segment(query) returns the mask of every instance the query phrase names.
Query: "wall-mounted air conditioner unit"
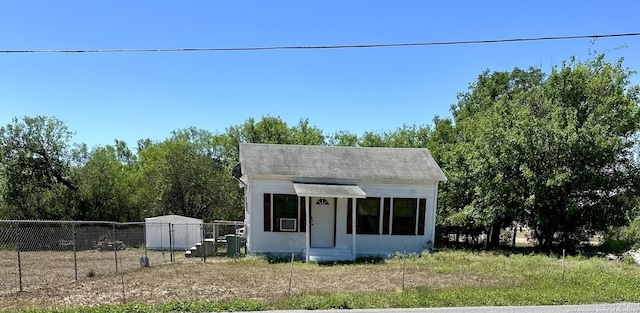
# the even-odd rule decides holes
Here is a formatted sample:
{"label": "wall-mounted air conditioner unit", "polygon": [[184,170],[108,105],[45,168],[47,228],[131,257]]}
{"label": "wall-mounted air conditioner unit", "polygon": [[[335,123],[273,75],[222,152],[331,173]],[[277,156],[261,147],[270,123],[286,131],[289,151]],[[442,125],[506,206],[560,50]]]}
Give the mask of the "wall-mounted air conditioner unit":
{"label": "wall-mounted air conditioner unit", "polygon": [[294,218],[281,218],[280,221],[280,231],[295,231],[297,230],[296,223],[298,221]]}

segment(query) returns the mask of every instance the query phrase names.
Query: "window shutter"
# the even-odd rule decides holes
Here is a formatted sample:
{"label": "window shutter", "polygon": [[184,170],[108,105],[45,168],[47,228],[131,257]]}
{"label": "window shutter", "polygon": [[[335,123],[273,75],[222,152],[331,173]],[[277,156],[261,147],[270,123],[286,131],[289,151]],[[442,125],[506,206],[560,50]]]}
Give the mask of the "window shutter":
{"label": "window shutter", "polygon": [[391,199],[389,198],[384,198],[383,215],[383,234],[389,234],[390,232],[389,226],[390,222],[390,207]]}
{"label": "window shutter", "polygon": [[299,227],[300,225],[299,231],[302,232],[306,232],[306,197],[299,197],[299,203],[300,201],[299,210]]}
{"label": "window shutter", "polygon": [[418,222],[418,235],[424,235],[425,233],[425,227],[426,207],[426,199],[419,199],[419,203]]}
{"label": "window shutter", "polygon": [[264,211],[264,231],[271,231],[271,194],[265,193],[264,196],[264,205],[263,203]]}
{"label": "window shutter", "polygon": [[352,222],[353,218],[353,211],[352,213],[353,205],[353,200],[352,198],[348,198],[347,201],[348,201],[347,206],[347,228],[346,230],[347,234],[352,234],[353,224]]}

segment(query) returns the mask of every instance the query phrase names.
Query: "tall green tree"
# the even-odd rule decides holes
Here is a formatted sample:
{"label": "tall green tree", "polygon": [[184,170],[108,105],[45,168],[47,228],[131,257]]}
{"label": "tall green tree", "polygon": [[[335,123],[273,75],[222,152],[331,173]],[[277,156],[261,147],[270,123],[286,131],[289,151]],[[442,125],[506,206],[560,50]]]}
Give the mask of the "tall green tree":
{"label": "tall green tree", "polygon": [[239,143],[245,143],[286,144],[311,145],[321,145],[325,143],[325,137],[320,129],[314,126],[309,125],[308,119],[301,119],[297,125],[289,127],[285,121],[278,117],[265,116],[257,123],[254,118],[250,118],[241,125],[227,127],[226,133],[217,135],[214,141],[220,148],[221,157],[228,166],[234,166],[239,160]]}
{"label": "tall green tree", "polygon": [[137,167],[133,160],[135,156],[122,141],[116,141],[116,146],[97,147],[91,152],[88,160],[85,164],[74,171],[78,181],[81,200],[78,206],[77,217],[82,220],[100,220],[126,222],[141,221],[144,216],[143,208],[138,202],[136,197],[139,184],[136,180]]}
{"label": "tall green tree", "polygon": [[242,196],[239,184],[229,173],[229,169],[220,158],[215,155],[217,148],[213,146],[212,135],[205,131],[196,131],[189,129],[174,132],[173,137],[160,143],[144,142],[139,151],[140,165],[143,172],[142,178],[145,183],[143,202],[150,208],[149,213],[153,215],[176,214],[199,218],[209,221],[216,219],[241,219],[244,213],[242,209]]}
{"label": "tall green tree", "polygon": [[[0,219],[4,219],[9,217],[11,215],[6,202],[7,185],[7,181],[4,175],[4,170],[0,170]],[[2,164],[0,164],[1,168]]]}
{"label": "tall green tree", "polygon": [[529,117],[527,121],[530,135],[526,137],[522,172],[528,180],[529,200],[527,207],[527,223],[534,227],[538,239],[543,246],[550,246],[558,236],[563,240],[571,240],[582,234],[606,230],[608,226],[618,226],[624,224],[639,192],[639,166],[633,155],[634,136],[640,129],[640,100],[637,86],[630,86],[629,76],[634,73],[623,67],[622,60],[612,63],[606,61],[603,54],[586,62],[579,62],[573,59],[554,69],[541,88],[534,90],[533,97],[536,101],[529,101]]}
{"label": "tall green tree", "polygon": [[456,123],[459,139],[454,149],[456,156],[452,156],[456,168],[451,168],[453,185],[459,184],[459,188],[471,188],[466,195],[459,189],[454,192],[467,203],[456,201],[460,211],[453,216],[460,222],[472,223],[475,228],[484,228],[489,234],[489,246],[498,246],[501,229],[514,223],[524,206],[522,175],[519,169],[523,156],[519,145],[527,133],[523,131],[521,122],[528,116],[526,111],[531,91],[540,86],[543,80],[543,74],[537,69],[522,70],[517,68],[510,72],[483,72],[469,92],[460,95],[458,104],[452,110]]}
{"label": "tall green tree", "polygon": [[406,148],[425,148],[429,144],[432,131],[430,127],[426,125],[419,126],[417,125],[408,125],[406,124],[392,131],[376,132],[369,131],[365,132],[357,145],[364,147],[383,147]]}
{"label": "tall green tree", "polygon": [[330,146],[357,146],[359,142],[358,136],[354,134],[347,131],[339,131],[332,134],[327,137],[326,144]]}
{"label": "tall green tree", "polygon": [[495,245],[499,238],[499,229],[515,222],[530,226],[534,231],[540,245],[546,248],[559,241],[568,242],[586,234],[604,230],[609,226],[624,223],[632,206],[632,201],[638,194],[638,165],[632,156],[633,135],[638,132],[640,115],[637,88],[629,85],[629,72],[620,62],[613,64],[605,61],[604,55],[587,62],[579,62],[572,60],[553,70],[547,79],[538,69],[521,70],[517,69],[511,72],[483,72],[468,93],[460,94],[458,103],[453,107],[455,144],[438,154],[449,180],[445,185],[443,201],[449,222],[481,225],[491,232],[491,243]]}
{"label": "tall green tree", "polygon": [[21,120],[14,118],[10,124],[0,128],[0,169],[4,178],[4,191],[3,195],[9,218],[34,219],[60,219],[69,217],[68,207],[59,204],[59,200],[64,200],[63,192],[70,192],[74,193],[78,190],[77,184],[70,175],[70,165],[72,161],[72,148],[70,142],[72,135],[64,123],[52,117],[37,116],[35,117],[25,117]]}
{"label": "tall green tree", "polygon": [[320,129],[314,126],[309,125],[308,119],[301,119],[298,124],[290,128],[290,133],[291,133],[289,142],[290,144],[305,145],[321,145],[325,143],[325,137]]}

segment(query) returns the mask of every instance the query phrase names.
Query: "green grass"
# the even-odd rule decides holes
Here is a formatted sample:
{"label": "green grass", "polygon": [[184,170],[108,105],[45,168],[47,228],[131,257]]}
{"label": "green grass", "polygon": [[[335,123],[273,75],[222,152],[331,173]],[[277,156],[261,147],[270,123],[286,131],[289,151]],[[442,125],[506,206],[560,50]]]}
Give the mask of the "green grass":
{"label": "green grass", "polygon": [[468,306],[543,305],[631,302],[640,302],[640,267],[630,262],[609,261],[601,258],[567,257],[566,262],[565,280],[562,284],[562,259],[558,256],[510,254],[506,252],[445,251],[419,258],[415,256],[397,257],[372,266],[397,266],[406,261],[407,269],[426,267],[435,273],[463,275],[468,274],[491,279],[500,283],[484,285],[480,282],[475,286],[451,287],[434,289],[419,287],[393,292],[332,293],[298,294],[268,301],[242,300],[223,302],[177,302],[157,305],[133,304],[114,306],[82,307],[65,307],[25,311],[33,313],[69,313],[84,312],[91,313],[114,312],[187,312],[242,311],[282,309],[318,309],[391,308]]}
{"label": "green grass", "polygon": [[[381,293],[340,294],[330,293],[319,295],[304,295],[290,299],[283,299],[270,305],[276,309],[381,308],[404,307],[491,306],[520,305],[545,305],[632,302],[640,302],[640,269],[637,265],[626,262],[617,262],[596,258],[570,257],[566,260],[565,283],[562,283],[562,259],[554,256],[536,255],[508,255],[485,252],[478,253],[455,251],[451,251],[421,258],[410,259],[407,266],[426,266],[438,273],[451,273],[484,274],[500,278],[503,283],[498,287],[459,287],[436,289],[429,289],[421,287],[409,289],[403,292]],[[388,263],[402,261],[395,259]]]}

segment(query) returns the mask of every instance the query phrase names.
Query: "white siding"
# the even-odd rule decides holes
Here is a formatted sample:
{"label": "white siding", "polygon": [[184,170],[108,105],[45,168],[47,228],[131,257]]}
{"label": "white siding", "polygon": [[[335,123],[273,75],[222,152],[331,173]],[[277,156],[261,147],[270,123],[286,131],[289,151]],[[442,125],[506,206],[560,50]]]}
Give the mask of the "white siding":
{"label": "white siding", "polygon": [[[145,224],[146,246],[148,249],[169,250],[171,247],[176,250],[185,250],[196,244],[197,242],[201,242],[202,234],[202,227],[203,221],[199,219],[175,215],[166,215],[149,218],[145,218]],[[170,224],[173,228],[173,235],[170,235]]]}
{"label": "white siding", "polygon": [[[357,255],[388,255],[403,251],[419,253],[431,247],[434,237],[437,186],[434,182],[429,184],[397,184],[359,183],[358,185],[369,197],[392,198],[426,198],[425,234],[420,236],[416,235],[356,235],[356,249]],[[304,232],[264,232],[264,194],[295,194],[292,181],[262,180],[253,180],[248,183],[247,194],[248,213],[246,217],[248,249],[251,254],[272,253],[301,253],[305,247],[306,240]],[[351,249],[353,234],[347,234],[347,198],[338,198],[337,202],[336,223],[336,248]],[[382,232],[383,211],[381,207],[380,216],[380,231]]]}
{"label": "white siding", "polygon": [[249,204],[251,213],[249,219],[249,231],[247,239],[248,250],[251,254],[270,253],[300,253],[305,247],[305,232],[264,232],[264,199],[263,195],[266,193],[277,194],[287,194],[296,195],[295,191],[293,187],[293,183],[289,181],[250,181],[248,193],[250,199]]}

